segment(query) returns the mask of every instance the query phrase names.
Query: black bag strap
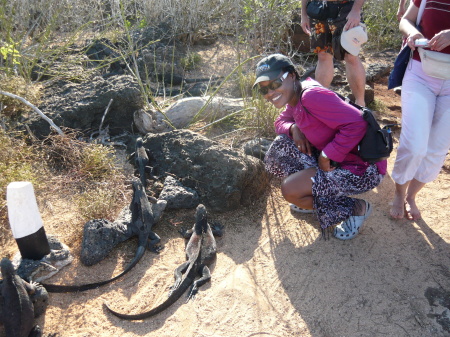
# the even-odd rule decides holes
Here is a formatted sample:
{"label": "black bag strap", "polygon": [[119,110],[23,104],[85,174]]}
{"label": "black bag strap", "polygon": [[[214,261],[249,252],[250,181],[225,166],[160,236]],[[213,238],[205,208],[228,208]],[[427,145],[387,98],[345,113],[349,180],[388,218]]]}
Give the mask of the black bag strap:
{"label": "black bag strap", "polygon": [[305,111],[310,114],[311,114],[308,109],[304,106],[302,102],[302,98],[304,91],[305,91],[312,88],[317,87],[323,87],[320,85],[316,85],[314,84],[305,88],[302,88],[301,92],[300,93],[299,99],[300,103]]}
{"label": "black bag strap", "polygon": [[[348,103],[356,108],[361,111],[362,111],[365,109],[369,110],[368,109],[368,108],[361,106],[356,103],[352,101],[347,97],[345,97],[342,95],[332,90],[328,89],[327,90],[331,91],[337,95],[342,100]],[[316,87],[324,87],[320,85],[312,85],[305,88],[302,88],[300,95],[300,102],[303,108],[309,113],[308,109],[304,106],[302,102],[302,98],[303,92],[309,89]]]}
{"label": "black bag strap", "polygon": [[[344,101],[361,111],[363,119],[367,121],[371,120],[371,123],[375,123],[378,127],[378,129],[382,129],[381,128],[375,118],[373,113],[371,109],[362,106],[354,102],[347,97],[345,97],[342,95],[332,90],[328,89],[329,90],[333,92],[340,98]],[[302,106],[306,112],[310,114],[309,110],[304,106],[302,102],[302,98],[303,92],[311,88],[316,87],[324,87],[320,85],[312,85],[305,88],[302,88],[299,99]],[[392,124],[388,124],[383,127],[383,129],[386,129],[395,126],[399,125],[398,123],[394,123]],[[368,114],[369,114],[374,118],[369,118]]]}

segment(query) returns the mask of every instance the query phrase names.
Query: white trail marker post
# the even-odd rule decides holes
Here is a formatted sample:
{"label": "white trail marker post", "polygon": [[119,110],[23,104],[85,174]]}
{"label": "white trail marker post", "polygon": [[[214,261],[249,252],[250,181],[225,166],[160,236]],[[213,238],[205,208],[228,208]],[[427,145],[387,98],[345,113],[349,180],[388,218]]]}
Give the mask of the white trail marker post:
{"label": "white trail marker post", "polygon": [[41,260],[46,255],[50,253],[50,249],[47,237],[44,230],[43,223],[38,208],[32,184],[29,182],[12,182],[7,187],[7,198],[8,216],[13,235],[16,241],[23,259]]}

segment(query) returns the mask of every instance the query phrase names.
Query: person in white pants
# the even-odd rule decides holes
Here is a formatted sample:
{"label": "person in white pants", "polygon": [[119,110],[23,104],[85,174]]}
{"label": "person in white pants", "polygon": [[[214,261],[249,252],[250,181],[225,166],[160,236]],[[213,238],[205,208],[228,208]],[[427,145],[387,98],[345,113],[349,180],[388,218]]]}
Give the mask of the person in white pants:
{"label": "person in white pants", "polygon": [[396,188],[390,215],[397,220],[406,217],[411,220],[417,220],[421,218],[421,214],[416,202],[416,196],[423,187],[437,177],[450,147],[450,79],[442,79],[430,76],[424,73],[420,58],[415,47],[415,40],[425,38],[429,39],[429,49],[450,55],[450,0],[443,0],[443,6],[437,8],[431,3],[426,4],[421,23],[425,36],[414,26],[421,0],[413,0],[406,13],[400,23],[400,29],[407,37],[407,44],[415,51],[403,79],[401,96],[402,106],[402,127],[397,155],[393,171],[391,175],[396,184]]}

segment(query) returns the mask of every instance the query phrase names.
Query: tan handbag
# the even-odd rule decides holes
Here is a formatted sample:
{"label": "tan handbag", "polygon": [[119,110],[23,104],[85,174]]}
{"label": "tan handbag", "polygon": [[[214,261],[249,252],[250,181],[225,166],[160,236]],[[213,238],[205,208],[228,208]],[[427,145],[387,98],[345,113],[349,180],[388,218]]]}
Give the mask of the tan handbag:
{"label": "tan handbag", "polygon": [[426,50],[422,48],[418,48],[421,60],[422,66],[423,71],[429,76],[445,80],[450,80],[450,54],[443,53],[429,50]]}

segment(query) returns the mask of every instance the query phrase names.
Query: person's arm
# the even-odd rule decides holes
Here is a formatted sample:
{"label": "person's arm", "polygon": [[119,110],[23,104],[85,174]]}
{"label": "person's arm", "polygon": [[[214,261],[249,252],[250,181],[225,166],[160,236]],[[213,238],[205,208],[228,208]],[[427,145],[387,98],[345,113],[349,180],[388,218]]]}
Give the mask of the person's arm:
{"label": "person's arm", "polygon": [[[416,22],[419,10],[419,9],[412,1],[407,11],[400,22],[399,26],[400,30],[407,38],[407,43],[414,51],[416,47],[414,45],[415,40],[425,38],[422,34],[416,27]],[[429,42],[429,47],[433,50],[440,51],[450,45],[450,30],[443,30],[434,36]]]}
{"label": "person's arm", "polygon": [[308,0],[301,0],[301,26],[303,30],[306,34],[311,35],[310,28],[310,20],[306,12],[306,8],[307,6]]}
{"label": "person's arm", "polygon": [[406,0],[400,0],[397,12],[397,18],[399,22],[405,13],[406,11]]}
{"label": "person's arm", "polygon": [[274,126],[275,124],[275,130],[277,134],[285,134],[292,138],[294,142],[298,148],[301,152],[306,154],[311,155],[311,146],[309,142],[304,135],[300,130],[296,124],[292,115],[292,109],[293,108],[289,107],[279,115],[275,121]]}
{"label": "person's arm", "polygon": [[275,129],[276,134],[285,134],[289,136],[290,137],[292,137],[290,131],[292,124],[295,124],[294,117],[293,119],[291,108],[287,107],[276,119],[274,123]]}
{"label": "person's arm", "polygon": [[400,30],[406,38],[407,43],[412,50],[415,50],[416,47],[414,45],[415,40],[418,39],[425,38],[422,34],[416,27],[416,22],[419,10],[419,8],[414,5],[413,1],[411,1],[410,5],[401,20],[399,26]]}
{"label": "person's arm", "polygon": [[345,158],[358,144],[364,136],[367,128],[367,122],[363,119],[359,110],[344,101],[333,92],[324,88],[309,90],[304,92],[303,104],[308,110],[312,114],[321,122],[330,128],[336,131],[334,138],[322,149],[329,159],[338,162],[342,162]]}
{"label": "person's arm", "polygon": [[347,17],[346,16],[347,21],[344,27],[344,31],[350,29],[359,25],[361,20],[361,13],[364,2],[364,0],[355,0],[353,4],[352,8]]}

